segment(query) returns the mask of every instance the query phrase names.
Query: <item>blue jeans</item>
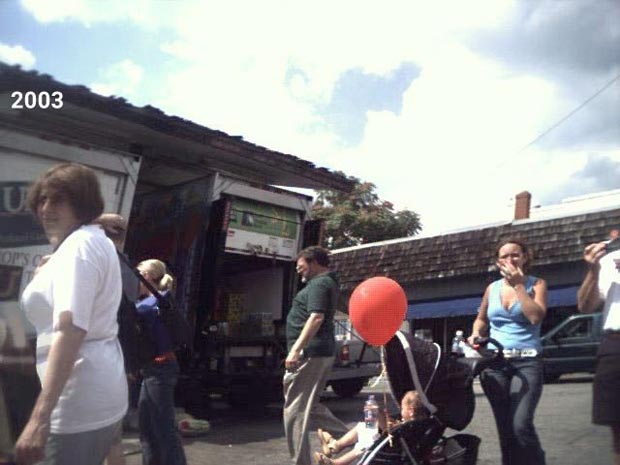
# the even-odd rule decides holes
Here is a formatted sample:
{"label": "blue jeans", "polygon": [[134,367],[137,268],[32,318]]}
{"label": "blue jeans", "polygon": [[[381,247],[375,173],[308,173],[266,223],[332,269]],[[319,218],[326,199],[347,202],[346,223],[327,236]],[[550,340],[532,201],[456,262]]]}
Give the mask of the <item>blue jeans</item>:
{"label": "blue jeans", "polygon": [[483,371],[480,377],[482,387],[491,405],[494,414],[500,442],[503,465],[545,465],[545,454],[542,448],[533,423],[535,410],[542,394],[543,380],[543,373],[542,360],[535,358],[520,358],[499,362],[494,366]]}
{"label": "blue jeans", "polygon": [[143,465],[186,465],[186,460],[182,444],[176,429],[174,406],[174,391],[179,372],[179,367],[176,361],[168,361],[161,363],[153,364],[144,370],[138,403],[139,426],[143,461]]}

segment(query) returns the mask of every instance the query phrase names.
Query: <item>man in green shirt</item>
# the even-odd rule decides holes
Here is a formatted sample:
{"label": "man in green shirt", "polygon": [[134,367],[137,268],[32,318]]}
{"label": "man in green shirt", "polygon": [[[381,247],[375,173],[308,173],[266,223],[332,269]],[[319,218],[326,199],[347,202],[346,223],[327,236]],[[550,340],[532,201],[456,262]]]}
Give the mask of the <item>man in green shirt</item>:
{"label": "man in green shirt", "polygon": [[289,451],[295,465],[312,465],[308,431],[319,426],[333,432],[345,434],[347,426],[325,407],[319,401],[335,356],[334,328],[333,321],[339,294],[339,285],[337,275],[329,270],[329,258],[327,250],[317,246],[312,246],[301,251],[297,258],[297,271],[306,285],[295,297],[287,318],[286,332],[288,353],[285,363],[286,370],[283,380],[284,395],[285,399],[283,413],[284,425]]}

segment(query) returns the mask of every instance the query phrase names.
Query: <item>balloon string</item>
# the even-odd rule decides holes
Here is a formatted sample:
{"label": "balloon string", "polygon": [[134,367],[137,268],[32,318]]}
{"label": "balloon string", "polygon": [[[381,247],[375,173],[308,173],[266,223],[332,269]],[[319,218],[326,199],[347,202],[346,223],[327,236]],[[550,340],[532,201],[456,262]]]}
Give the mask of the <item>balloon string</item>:
{"label": "balloon string", "polygon": [[[393,436],[391,433],[391,422],[389,416],[387,407],[388,403],[387,396],[387,383],[384,383],[383,390],[383,413],[385,421],[386,427],[386,433],[389,439],[390,447],[393,447]],[[381,346],[380,354],[381,358],[381,363],[382,369],[380,374],[376,381],[373,383],[373,387],[377,385],[379,381],[385,378],[387,381],[387,371],[385,361],[385,350],[384,346]]]}
{"label": "balloon string", "polygon": [[[370,387],[374,388],[375,387],[385,378],[386,378],[387,373],[385,367],[385,365],[382,361],[382,368],[381,372],[376,378],[374,382],[372,383]],[[383,359],[383,355],[381,358]]]}
{"label": "balloon string", "polygon": [[[387,373],[385,361],[384,350],[384,346],[380,346],[381,373],[377,376],[375,380],[371,385],[372,388],[376,387],[379,383],[385,379],[386,381],[387,379]],[[385,394],[385,389],[384,392]]]}

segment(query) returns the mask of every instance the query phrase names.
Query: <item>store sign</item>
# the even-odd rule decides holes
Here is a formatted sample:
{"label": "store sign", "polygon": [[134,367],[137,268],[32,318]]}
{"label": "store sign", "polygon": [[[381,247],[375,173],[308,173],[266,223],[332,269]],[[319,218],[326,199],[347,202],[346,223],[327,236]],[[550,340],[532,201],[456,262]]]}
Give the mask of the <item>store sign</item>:
{"label": "store sign", "polygon": [[300,236],[300,213],[295,210],[252,200],[233,197],[231,205],[225,247],[227,252],[261,256],[288,260],[294,259],[297,254]]}

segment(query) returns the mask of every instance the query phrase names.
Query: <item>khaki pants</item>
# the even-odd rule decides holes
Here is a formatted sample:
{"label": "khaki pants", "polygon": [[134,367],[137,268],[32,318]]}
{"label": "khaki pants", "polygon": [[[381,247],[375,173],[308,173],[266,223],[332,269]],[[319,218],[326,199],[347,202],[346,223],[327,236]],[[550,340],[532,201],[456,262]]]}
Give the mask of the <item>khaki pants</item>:
{"label": "khaki pants", "polygon": [[348,431],[347,425],[334,416],[332,412],[319,402],[320,396],[324,389],[328,375],[334,362],[334,356],[308,358],[294,373],[286,372],[283,379],[283,386],[285,399],[283,413],[285,433],[290,454],[295,465],[311,465],[312,461],[309,440],[309,433],[311,429],[320,427],[335,435],[342,435]]}

